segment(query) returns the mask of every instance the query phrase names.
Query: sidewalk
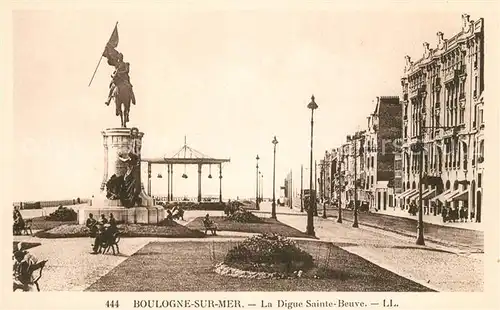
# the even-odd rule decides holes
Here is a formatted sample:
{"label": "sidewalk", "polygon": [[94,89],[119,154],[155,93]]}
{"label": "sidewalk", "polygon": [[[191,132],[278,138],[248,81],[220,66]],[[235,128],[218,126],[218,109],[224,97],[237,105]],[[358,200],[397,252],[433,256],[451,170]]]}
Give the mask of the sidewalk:
{"label": "sidewalk", "polygon": [[[319,217],[314,217],[315,235],[322,241],[331,242],[343,249],[357,255],[375,264],[418,283],[438,291],[453,292],[483,291],[483,282],[484,254],[477,254],[445,247],[429,242],[424,246],[415,245],[415,238],[390,232],[383,229],[375,229],[364,225],[360,220],[360,228],[353,228],[348,220],[339,225],[332,217],[325,219]],[[282,214],[277,208],[277,216],[279,221],[304,232],[306,224],[306,214],[295,211],[304,216],[296,216],[289,214]],[[261,206],[262,211],[270,210],[270,206]]]}
{"label": "sidewalk", "polygon": [[[459,228],[452,226],[424,222],[424,236],[425,240],[449,247],[453,247],[472,252],[477,252],[482,253],[484,250],[484,232],[479,230]],[[358,221],[360,226],[366,226],[399,234],[408,237],[416,238],[417,226],[417,218],[412,216],[404,217],[383,214],[379,212],[375,213],[366,213],[362,212],[358,214]],[[342,219],[345,221],[353,222],[353,210],[348,210],[342,209]],[[331,209],[327,210],[327,217],[336,219],[338,216],[338,208],[334,210]],[[319,215],[321,218],[322,209],[318,205]],[[293,206],[299,213],[300,206]],[[457,224],[468,224],[466,223],[454,223]]]}
{"label": "sidewalk", "polygon": [[[484,231],[484,227],[482,223],[470,222],[449,222],[443,223],[442,218],[439,214],[435,216],[430,214],[424,214],[423,219],[424,223],[428,223],[437,225],[445,227],[452,227],[466,229],[481,231]],[[418,220],[418,214],[415,216],[409,214],[407,210],[402,210],[399,208],[387,208],[387,210],[379,210],[377,213],[393,216],[400,217],[408,218]]]}

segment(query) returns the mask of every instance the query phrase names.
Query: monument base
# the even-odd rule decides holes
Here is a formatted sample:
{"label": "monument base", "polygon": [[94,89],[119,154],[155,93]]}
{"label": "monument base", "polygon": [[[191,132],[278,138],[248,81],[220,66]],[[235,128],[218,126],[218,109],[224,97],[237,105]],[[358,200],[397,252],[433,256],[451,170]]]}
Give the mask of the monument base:
{"label": "monument base", "polygon": [[[104,172],[99,194],[91,201],[90,205],[80,209],[78,213],[78,223],[84,225],[90,213],[98,220],[103,213],[108,218],[112,213],[116,221],[126,223],[151,224],[157,224],[165,218],[165,211],[163,207],[159,206],[155,206],[154,200],[145,192],[140,179],[140,157],[143,133],[136,128],[109,128],[101,132],[103,137],[104,155]],[[136,179],[136,184],[141,184],[141,190],[139,197],[141,200],[141,207],[125,208],[120,200],[110,200],[106,198],[106,187],[112,176],[119,177],[123,177],[126,173],[130,176]],[[123,159],[123,154],[128,155],[135,155],[138,159],[138,163],[132,163],[132,159],[129,156],[128,161]]]}
{"label": "monument base", "polygon": [[105,198],[102,194],[97,197],[92,199],[91,204],[78,210],[78,222],[80,225],[84,225],[91,212],[97,221],[103,213],[108,220],[111,212],[116,220],[116,221],[131,224],[156,224],[162,221],[165,217],[165,209],[161,206],[155,206],[153,199],[143,192],[139,195],[142,199],[142,207],[125,208],[121,203],[120,200],[110,200]]}
{"label": "monument base", "polygon": [[130,224],[156,224],[162,221],[165,217],[165,212],[163,207],[139,207],[129,208],[121,207],[89,206],[78,210],[78,221],[80,225],[85,225],[86,220],[91,212],[93,214],[94,218],[99,219],[103,213],[108,220],[111,213],[119,223],[120,222]]}

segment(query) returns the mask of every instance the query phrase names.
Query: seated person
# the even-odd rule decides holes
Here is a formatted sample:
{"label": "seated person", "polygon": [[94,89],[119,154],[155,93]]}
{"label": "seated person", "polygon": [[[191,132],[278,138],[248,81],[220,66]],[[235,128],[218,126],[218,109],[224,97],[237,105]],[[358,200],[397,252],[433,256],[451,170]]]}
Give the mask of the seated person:
{"label": "seated person", "polygon": [[93,247],[93,252],[90,254],[98,254],[100,251],[100,246],[105,237],[104,232],[105,234],[105,228],[103,224],[102,223],[98,223],[98,228],[96,233],[94,242]]}
{"label": "seated person", "polygon": [[14,290],[20,288],[24,291],[30,291],[32,287],[30,286],[33,282],[33,273],[32,266],[39,262],[35,256],[24,249],[24,245],[21,241],[18,245],[18,250],[14,253],[13,270],[13,276]]}
{"label": "seated person", "polygon": [[102,214],[101,215],[100,223],[103,224],[103,225],[108,223],[108,221],[105,216],[106,215]]}
{"label": "seated person", "polygon": [[216,233],[217,227],[215,223],[209,218],[209,214],[206,214],[205,219],[204,217],[203,222],[205,229],[205,234],[206,234],[208,230],[212,230],[211,231],[214,236]]}
{"label": "seated person", "polygon": [[103,225],[104,229],[102,233],[102,235],[101,244],[104,240],[105,241],[109,244],[113,243],[114,241],[114,236],[115,230],[110,226],[112,225],[108,223],[108,224]]}
{"label": "seated person", "polygon": [[172,223],[173,221],[173,215],[171,210],[167,210],[167,214],[166,218],[168,223]]}

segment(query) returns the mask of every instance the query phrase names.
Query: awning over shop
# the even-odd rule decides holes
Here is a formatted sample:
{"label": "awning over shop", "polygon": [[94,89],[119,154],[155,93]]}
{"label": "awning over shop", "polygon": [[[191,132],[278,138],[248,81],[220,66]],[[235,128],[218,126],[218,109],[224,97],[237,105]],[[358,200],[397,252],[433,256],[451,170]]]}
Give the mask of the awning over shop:
{"label": "awning over shop", "polygon": [[436,193],[436,189],[430,189],[432,190],[427,190],[425,194],[422,195],[422,199],[428,199],[434,197],[435,193]]}
{"label": "awning over shop", "polygon": [[[417,191],[418,192],[410,197],[409,198],[410,201],[416,201],[419,197],[419,192]],[[426,189],[426,190],[422,192],[422,199],[425,199],[425,195],[427,195],[429,191],[429,189]]]}
{"label": "awning over shop", "polygon": [[454,195],[449,197],[449,201],[459,201],[459,200],[463,201],[467,201],[468,199],[468,189],[460,191],[459,192],[455,192]]}
{"label": "awning over shop", "polygon": [[406,197],[408,199],[408,203],[409,202],[413,201],[417,199],[419,195],[419,191],[417,189],[415,192],[410,195]]}
{"label": "awning over shop", "polygon": [[440,202],[444,202],[444,199],[443,198],[451,193],[452,191],[453,190],[449,189],[445,191],[431,199],[430,201],[433,202],[437,200],[442,201]]}
{"label": "awning over shop", "polygon": [[442,201],[445,202],[450,202],[452,201],[452,197],[456,195],[461,191],[459,190],[452,190],[450,193],[442,197]]}
{"label": "awning over shop", "polygon": [[409,196],[410,195],[414,194],[417,190],[415,189],[410,189],[408,190],[407,190],[401,194],[400,193],[399,199],[403,199]]}

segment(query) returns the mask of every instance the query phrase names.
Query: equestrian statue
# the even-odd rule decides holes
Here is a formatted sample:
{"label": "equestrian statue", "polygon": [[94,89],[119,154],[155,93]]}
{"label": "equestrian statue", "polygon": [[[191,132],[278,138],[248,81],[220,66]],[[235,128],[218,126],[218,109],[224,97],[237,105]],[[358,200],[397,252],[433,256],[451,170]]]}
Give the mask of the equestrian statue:
{"label": "equestrian statue", "polygon": [[119,40],[117,26],[117,24],[105,48],[101,58],[103,57],[107,58],[107,63],[115,69],[111,77],[111,81],[109,85],[109,93],[105,104],[109,105],[112,99],[114,99],[115,105],[115,112],[116,116],[120,116],[121,122],[121,127],[125,128],[129,120],[130,104],[136,104],[135,97],[129,74],[130,64],[123,59],[123,54],[116,50]]}

